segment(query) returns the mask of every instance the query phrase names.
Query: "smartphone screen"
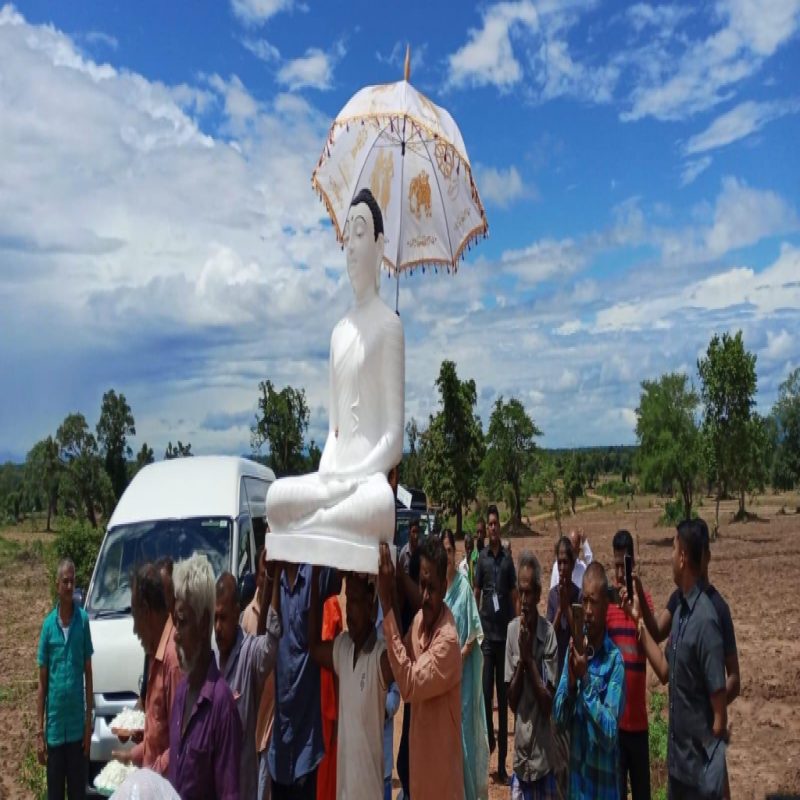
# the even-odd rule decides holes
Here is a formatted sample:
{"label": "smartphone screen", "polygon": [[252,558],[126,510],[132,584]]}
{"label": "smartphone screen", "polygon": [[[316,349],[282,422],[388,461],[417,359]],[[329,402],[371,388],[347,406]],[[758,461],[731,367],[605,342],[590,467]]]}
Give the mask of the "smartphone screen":
{"label": "smartphone screen", "polygon": [[584,612],[582,604],[572,604],[573,626],[573,638],[575,649],[581,656],[584,652]]}
{"label": "smartphone screen", "polygon": [[626,588],[629,600],[633,602],[633,591],[632,564],[632,559],[629,553],[624,556],[625,562],[625,574]]}

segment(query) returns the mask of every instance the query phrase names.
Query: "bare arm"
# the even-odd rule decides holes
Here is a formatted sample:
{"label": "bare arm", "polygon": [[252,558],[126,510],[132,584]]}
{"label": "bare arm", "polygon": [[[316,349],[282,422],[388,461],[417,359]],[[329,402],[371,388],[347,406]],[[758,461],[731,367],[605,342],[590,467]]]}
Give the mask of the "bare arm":
{"label": "bare arm", "polygon": [[511,681],[508,686],[508,700],[511,711],[516,715],[519,702],[521,698],[524,685],[525,675],[524,661],[520,660],[516,667],[514,674]]}
{"label": "bare arm", "polygon": [[715,738],[724,738],[727,734],[727,699],[725,689],[711,695],[710,700],[712,707],[714,716],[713,727],[713,734]]}
{"label": "bare arm", "polygon": [[39,670],[37,694],[37,721],[38,725],[37,734],[37,755],[40,764],[45,765],[47,756],[46,751],[45,718],[44,720],[48,683],[48,669],[40,666]]}
{"label": "bare arm", "polygon": [[641,643],[648,661],[662,685],[667,685],[669,678],[669,667],[665,655],[650,635],[647,629],[643,627],[641,633]]}
{"label": "bare arm", "polygon": [[726,689],[727,704],[729,705],[740,695],[740,672],[738,656],[738,652],[735,652],[725,658],[725,667],[727,676]]}
{"label": "bare arm", "polygon": [[668,637],[672,624],[672,616],[667,608],[664,609],[656,616],[647,603],[644,589],[641,581],[638,575],[634,575],[634,582],[635,590],[638,597],[643,622],[648,632],[657,645],[661,643]]}
{"label": "bare arm", "polygon": [[319,568],[315,566],[312,573],[311,588],[311,594],[308,629],[309,653],[315,662],[333,674],[335,674],[333,659],[333,642],[322,642],[321,637],[321,616],[319,612],[320,601],[319,594]]}
{"label": "bare arm", "polygon": [[518,590],[516,586],[511,590],[511,593],[512,619],[518,615],[519,611],[519,599]]}
{"label": "bare arm", "polygon": [[93,678],[91,657],[85,661],[85,680],[86,702],[86,712],[84,742],[84,755],[88,758],[90,750],[92,729],[93,690]]}

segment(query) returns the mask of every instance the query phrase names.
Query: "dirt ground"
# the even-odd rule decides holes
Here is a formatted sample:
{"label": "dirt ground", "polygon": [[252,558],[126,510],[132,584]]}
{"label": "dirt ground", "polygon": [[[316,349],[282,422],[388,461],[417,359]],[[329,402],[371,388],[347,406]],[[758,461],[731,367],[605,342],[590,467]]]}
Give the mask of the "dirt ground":
{"label": "dirt ground", "polygon": [[[733,506],[723,505],[720,539],[712,546],[711,579],[730,605],[736,629],[742,677],[742,693],[728,711],[733,733],[728,759],[733,798],[761,798],[774,791],[800,795],[800,716],[797,703],[800,692],[800,624],[794,610],[799,583],[794,560],[800,528],[800,516],[778,516],[779,502],[766,496],[755,508],[761,520],[744,524],[730,524]],[[33,728],[36,701],[35,664],[40,625],[49,607],[44,563],[25,552],[29,541],[42,535],[0,530],[0,537],[22,543],[23,552],[0,557],[0,729],[0,760],[6,767],[0,771],[0,798],[26,798],[32,795],[18,783],[24,758],[34,745]],[[654,526],[660,510],[645,508],[628,512],[625,503],[583,513],[576,519],[585,530],[596,559],[611,566],[611,539],[617,528],[628,528],[638,541],[638,561],[643,579],[657,607],[663,607],[673,587],[670,564],[672,536],[670,529]],[[514,559],[524,548],[531,549],[539,558],[547,576],[552,566],[555,523],[535,522],[541,536],[512,540]],[[508,798],[508,789],[490,784],[490,798]],[[397,714],[395,748],[399,743],[402,714]],[[709,503],[700,510],[708,519],[713,512]],[[496,754],[489,765],[492,775],[497,769]],[[510,738],[507,769],[511,769],[512,742]],[[571,523],[565,519],[565,532]]]}

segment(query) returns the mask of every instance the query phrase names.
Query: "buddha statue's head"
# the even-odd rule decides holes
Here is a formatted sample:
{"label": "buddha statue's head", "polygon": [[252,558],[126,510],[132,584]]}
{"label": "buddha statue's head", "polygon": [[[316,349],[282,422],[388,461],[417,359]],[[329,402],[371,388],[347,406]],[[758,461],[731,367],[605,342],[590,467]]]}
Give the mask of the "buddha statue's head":
{"label": "buddha statue's head", "polygon": [[379,291],[380,271],[384,250],[384,233],[382,211],[369,189],[363,189],[353,198],[344,230],[343,239],[345,247],[348,273],[356,298],[362,299]]}

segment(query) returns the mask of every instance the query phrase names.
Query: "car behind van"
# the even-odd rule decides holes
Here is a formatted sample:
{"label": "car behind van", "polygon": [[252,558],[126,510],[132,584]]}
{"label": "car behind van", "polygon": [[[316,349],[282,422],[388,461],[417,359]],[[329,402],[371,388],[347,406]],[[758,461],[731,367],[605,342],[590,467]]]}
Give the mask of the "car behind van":
{"label": "car behind van", "polygon": [[267,490],[276,477],[272,470],[246,459],[231,457],[190,457],[155,463],[142,469],[127,488],[111,517],[85,599],[94,649],[93,665],[94,711],[88,782],[91,789],[95,776],[111,758],[112,751],[122,746],[110,730],[111,720],[125,708],[135,706],[140,693],[144,662],[143,648],[134,633],[131,612],[131,577],[136,566],[169,555],[176,563],[198,552],[207,555],[216,575],[229,570],[240,582],[246,574],[255,571],[256,546],[264,542]]}

